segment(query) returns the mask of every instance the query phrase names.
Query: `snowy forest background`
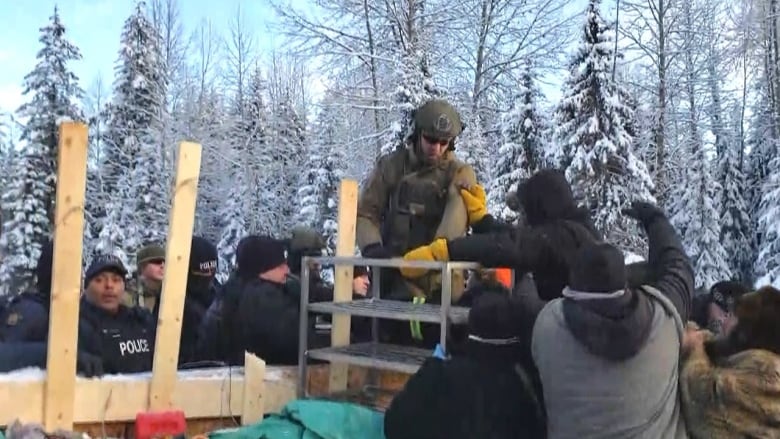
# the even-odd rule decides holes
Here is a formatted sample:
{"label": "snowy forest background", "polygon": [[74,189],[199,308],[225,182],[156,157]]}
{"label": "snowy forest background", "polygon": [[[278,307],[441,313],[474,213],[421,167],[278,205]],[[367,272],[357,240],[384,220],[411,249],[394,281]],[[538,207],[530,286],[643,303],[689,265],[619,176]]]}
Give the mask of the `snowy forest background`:
{"label": "snowy forest background", "polygon": [[[670,213],[696,269],[698,287],[731,277],[757,283],[780,282],[780,173],[778,149],[780,110],[779,0],[617,0],[617,16],[606,16],[598,0],[582,1],[575,8],[566,0],[319,0],[301,10],[280,1],[274,6],[281,25],[273,31],[288,39],[283,53],[258,53],[256,41],[264,36],[237,10],[228,35],[217,35],[207,20],[196,29],[184,29],[176,0],[141,1],[125,23],[112,84],[99,80],[85,87],[68,67],[81,59],[56,11],[40,32],[40,53],[24,82],[26,103],[0,122],[0,185],[3,231],[0,241],[0,294],[29,287],[42,242],[51,236],[55,181],[57,124],[64,119],[83,120],[90,125],[85,262],[96,252],[114,252],[134,268],[134,253],[144,242],[165,241],[174,150],[179,140],[195,140],[204,146],[195,231],[219,245],[222,275],[229,270],[237,241],[249,232],[285,236],[291,227],[302,222],[323,231],[333,247],[339,178],[364,178],[377,156],[395,148],[406,133],[410,110],[430,97],[443,97],[456,104],[468,127],[457,143],[458,155],[473,165],[488,191],[490,211],[508,221],[517,220],[503,205],[504,194],[537,169],[552,166],[564,168],[580,200],[591,208],[598,226],[626,250],[644,254],[645,244],[637,227],[618,213],[634,198],[654,199]],[[561,96],[549,97],[540,92],[550,78],[559,78]],[[325,83],[324,93],[314,93],[312,83]]]}

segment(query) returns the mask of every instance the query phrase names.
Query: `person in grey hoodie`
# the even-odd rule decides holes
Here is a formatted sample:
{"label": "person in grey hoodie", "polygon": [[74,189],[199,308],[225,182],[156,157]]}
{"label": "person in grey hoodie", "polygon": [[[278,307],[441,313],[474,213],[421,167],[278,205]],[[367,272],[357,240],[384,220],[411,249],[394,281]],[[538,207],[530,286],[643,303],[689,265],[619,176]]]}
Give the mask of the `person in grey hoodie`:
{"label": "person in grey hoodie", "polygon": [[649,283],[638,287],[628,287],[623,253],[608,243],[593,243],[580,249],[571,264],[568,286],[563,290],[563,297],[548,302],[537,317],[532,333],[532,356],[540,374],[548,420],[548,439],[625,438],[674,439],[687,437],[680,407],[678,373],[684,321],[688,319],[693,290],[693,271],[678,236],[663,211],[648,203],[636,202],[624,214],[637,219],[646,231],[649,242],[648,264],[654,275]]}

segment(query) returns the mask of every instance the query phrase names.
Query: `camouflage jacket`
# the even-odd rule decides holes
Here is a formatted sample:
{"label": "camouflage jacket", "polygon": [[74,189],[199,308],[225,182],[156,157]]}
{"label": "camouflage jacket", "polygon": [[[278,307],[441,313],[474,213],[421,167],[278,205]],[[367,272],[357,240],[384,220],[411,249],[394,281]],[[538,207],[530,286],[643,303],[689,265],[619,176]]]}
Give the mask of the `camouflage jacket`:
{"label": "camouflage jacket", "polygon": [[123,301],[126,306],[142,306],[152,312],[160,295],[160,289],[148,289],[140,279],[134,278],[126,283],[125,289],[126,293]]}

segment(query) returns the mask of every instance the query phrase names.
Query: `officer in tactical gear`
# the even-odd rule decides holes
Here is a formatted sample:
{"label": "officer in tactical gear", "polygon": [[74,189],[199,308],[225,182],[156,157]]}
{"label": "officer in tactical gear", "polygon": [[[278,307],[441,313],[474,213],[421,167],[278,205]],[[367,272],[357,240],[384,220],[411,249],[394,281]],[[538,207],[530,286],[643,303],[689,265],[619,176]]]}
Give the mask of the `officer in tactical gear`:
{"label": "officer in tactical gear", "polygon": [[126,270],[121,260],[111,255],[97,255],[85,273],[85,291],[80,305],[78,350],[103,358],[103,370],[109,374],[151,371],[154,349],[156,322],[151,313],[142,307],[127,307],[124,303]]}
{"label": "officer in tactical gear", "polygon": [[[440,237],[451,239],[465,235],[469,226],[476,221],[469,213],[460,192],[461,188],[477,186],[475,171],[471,167],[455,157],[455,139],[463,130],[463,124],[457,111],[447,102],[440,100],[430,100],[414,111],[412,123],[406,141],[390,154],[379,158],[360,195],[358,205],[356,238],[363,256],[369,258],[389,258],[402,256],[411,249],[427,244]],[[382,297],[404,300],[440,300],[441,273],[433,273],[411,280],[402,278],[396,270],[382,270]],[[457,301],[465,287],[463,272],[453,275],[453,302]]]}

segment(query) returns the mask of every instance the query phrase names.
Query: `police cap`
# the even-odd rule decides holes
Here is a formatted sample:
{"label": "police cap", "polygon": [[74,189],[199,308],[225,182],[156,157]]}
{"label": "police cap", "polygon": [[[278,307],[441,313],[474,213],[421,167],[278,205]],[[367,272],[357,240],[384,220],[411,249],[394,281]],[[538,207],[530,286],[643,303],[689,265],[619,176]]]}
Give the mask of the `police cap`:
{"label": "police cap", "polygon": [[459,135],[462,131],[462,122],[458,113],[450,104],[442,100],[432,100],[427,102],[417,109],[414,116],[415,127],[424,135],[429,136],[435,139],[452,139]]}

